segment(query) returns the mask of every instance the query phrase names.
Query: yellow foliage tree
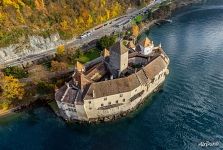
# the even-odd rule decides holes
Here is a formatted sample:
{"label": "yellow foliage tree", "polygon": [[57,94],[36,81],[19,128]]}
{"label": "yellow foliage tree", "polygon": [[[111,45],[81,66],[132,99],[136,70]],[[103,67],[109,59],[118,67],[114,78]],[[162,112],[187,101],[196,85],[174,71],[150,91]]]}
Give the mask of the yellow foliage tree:
{"label": "yellow foliage tree", "polygon": [[137,37],[139,34],[139,27],[137,25],[133,25],[131,31],[133,36]]}
{"label": "yellow foliage tree", "polygon": [[63,45],[59,45],[61,46],[58,46],[56,50],[56,54],[60,55],[64,55],[65,51],[65,46]]}
{"label": "yellow foliage tree", "polygon": [[68,28],[68,22],[65,20],[63,20],[60,24],[63,30],[67,30]]}
{"label": "yellow foliage tree", "polygon": [[44,10],[45,8],[44,0],[35,0],[35,5],[37,10]]}
{"label": "yellow foliage tree", "polygon": [[89,15],[89,17],[87,21],[87,26],[91,26],[93,22],[93,19],[91,15]]}
{"label": "yellow foliage tree", "polygon": [[22,99],[24,95],[25,91],[24,90],[24,85],[17,79],[11,76],[5,76],[3,77],[2,77],[0,81],[0,85],[2,90],[2,92],[1,96],[5,99],[9,100],[16,99]]}
{"label": "yellow foliage tree", "polygon": [[121,9],[121,5],[117,2],[112,6],[111,12],[111,16],[114,17],[118,16],[120,13]]}

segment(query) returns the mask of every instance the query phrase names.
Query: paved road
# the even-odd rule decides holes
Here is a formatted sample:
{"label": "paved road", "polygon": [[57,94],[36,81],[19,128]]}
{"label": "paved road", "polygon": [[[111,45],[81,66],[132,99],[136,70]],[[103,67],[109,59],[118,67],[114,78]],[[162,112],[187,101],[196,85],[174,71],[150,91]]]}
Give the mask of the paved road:
{"label": "paved road", "polygon": [[[91,41],[95,39],[97,39],[105,35],[109,35],[114,32],[117,31],[121,31],[124,25],[131,21],[131,19],[140,14],[143,14],[146,10],[150,9],[155,5],[164,1],[166,0],[156,0],[147,6],[143,8],[127,14],[117,18],[110,20],[103,24],[95,27],[89,30],[87,30],[91,32],[91,35],[86,37],[82,39],[80,38],[76,38],[69,41],[64,44],[73,47],[78,47],[90,42]],[[24,62],[33,61],[40,59],[44,57],[49,56],[55,54],[55,49],[51,49],[39,54],[26,56],[10,62],[5,63],[4,66],[14,66],[23,64]]]}

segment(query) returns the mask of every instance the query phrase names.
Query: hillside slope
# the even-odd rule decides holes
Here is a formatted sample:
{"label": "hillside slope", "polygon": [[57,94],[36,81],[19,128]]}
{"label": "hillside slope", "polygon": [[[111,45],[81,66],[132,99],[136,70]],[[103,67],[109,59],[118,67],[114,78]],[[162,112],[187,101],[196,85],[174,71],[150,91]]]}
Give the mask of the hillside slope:
{"label": "hillside slope", "polygon": [[145,4],[152,0],[0,0],[0,47],[6,46],[10,44],[24,41],[27,37],[29,35],[37,34],[46,37],[55,32],[58,32],[62,38],[66,39],[78,34],[91,27],[101,23],[112,18],[116,17],[121,14],[125,12],[128,7],[144,5]]}

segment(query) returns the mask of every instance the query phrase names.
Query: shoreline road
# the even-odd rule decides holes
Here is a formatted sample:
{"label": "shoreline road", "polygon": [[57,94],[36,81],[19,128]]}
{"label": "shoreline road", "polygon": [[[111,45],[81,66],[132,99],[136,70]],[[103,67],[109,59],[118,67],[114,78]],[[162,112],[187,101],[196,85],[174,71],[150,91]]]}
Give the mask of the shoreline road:
{"label": "shoreline road", "polygon": [[[149,9],[150,9],[155,5],[164,1],[165,0],[155,0],[150,3],[150,4],[143,8],[124,15],[117,18],[112,19],[87,31],[81,36],[73,39],[64,43],[66,46],[73,47],[79,47],[83,45],[88,43],[93,40],[98,39],[103,36],[112,34],[112,33],[117,31],[121,31],[123,27],[131,21],[131,19],[132,19],[137,16],[144,13]],[[56,51],[56,48],[52,49],[50,49],[38,54],[33,55],[29,55],[21,57],[21,58],[5,62],[2,64],[4,67],[11,66],[15,66],[20,65],[25,63],[23,62],[31,62],[42,58],[47,56],[54,55]]]}

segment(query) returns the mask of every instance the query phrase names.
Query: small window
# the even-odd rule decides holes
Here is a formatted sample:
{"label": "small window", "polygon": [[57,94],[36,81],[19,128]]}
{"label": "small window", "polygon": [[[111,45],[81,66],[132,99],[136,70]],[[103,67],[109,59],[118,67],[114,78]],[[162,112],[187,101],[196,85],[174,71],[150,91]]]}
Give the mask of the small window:
{"label": "small window", "polygon": [[111,105],[111,102],[110,102],[107,104]]}
{"label": "small window", "polygon": [[101,104],[101,107],[105,106],[103,105],[105,104]]}
{"label": "small window", "polygon": [[89,111],[90,110],[93,108],[89,107]]}
{"label": "small window", "polygon": [[123,102],[125,102],[125,99],[123,99]]}
{"label": "small window", "polygon": [[91,101],[89,101],[89,104],[91,104]]}
{"label": "small window", "polygon": [[123,97],[123,94],[120,94],[120,97]]}
{"label": "small window", "polygon": [[104,100],[107,100],[107,97],[105,97]]}
{"label": "small window", "polygon": [[118,103],[118,100],[115,102]]}

